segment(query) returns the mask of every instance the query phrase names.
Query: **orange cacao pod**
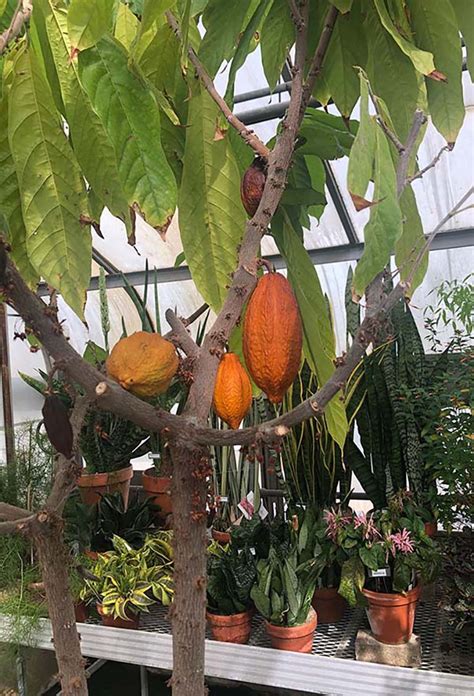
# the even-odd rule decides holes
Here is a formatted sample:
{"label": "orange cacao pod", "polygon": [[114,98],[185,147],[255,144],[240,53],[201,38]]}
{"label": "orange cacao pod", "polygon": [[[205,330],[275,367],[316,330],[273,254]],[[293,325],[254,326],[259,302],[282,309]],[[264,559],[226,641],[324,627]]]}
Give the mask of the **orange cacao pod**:
{"label": "orange cacao pod", "polygon": [[250,380],[247,373],[241,363],[238,356],[234,353],[225,353],[219,364],[214,391],[213,404],[215,413],[233,429],[238,428],[241,422],[251,406],[252,398],[252,388]]}
{"label": "orange cacao pod", "polygon": [[253,217],[257,209],[261,199],[266,179],[265,171],[264,170],[265,166],[264,161],[257,157],[244,174],[241,183],[241,199],[244,207],[248,215]]}
{"label": "orange cacao pod", "polygon": [[285,393],[294,380],[300,368],[302,345],[302,325],[298,305],[290,284],[286,278],[278,273],[268,273],[260,278],[248,304],[245,316],[243,332],[243,349],[246,365],[254,382],[265,392],[270,401],[277,403],[281,402]]}

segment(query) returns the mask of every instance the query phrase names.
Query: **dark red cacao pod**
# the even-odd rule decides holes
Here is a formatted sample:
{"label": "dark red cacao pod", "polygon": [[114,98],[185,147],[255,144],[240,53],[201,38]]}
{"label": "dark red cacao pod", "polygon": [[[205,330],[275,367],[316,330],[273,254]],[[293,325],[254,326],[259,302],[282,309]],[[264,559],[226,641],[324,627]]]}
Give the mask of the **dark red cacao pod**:
{"label": "dark red cacao pod", "polygon": [[46,396],[42,411],[43,419],[46,432],[51,443],[57,452],[63,454],[66,458],[70,459],[72,455],[73,443],[73,434],[67,408],[58,396],[53,394]]}
{"label": "dark red cacao pod", "polygon": [[241,200],[247,213],[251,218],[255,214],[261,199],[266,180],[265,168],[265,164],[262,159],[257,157],[251,165],[245,172],[241,182]]}

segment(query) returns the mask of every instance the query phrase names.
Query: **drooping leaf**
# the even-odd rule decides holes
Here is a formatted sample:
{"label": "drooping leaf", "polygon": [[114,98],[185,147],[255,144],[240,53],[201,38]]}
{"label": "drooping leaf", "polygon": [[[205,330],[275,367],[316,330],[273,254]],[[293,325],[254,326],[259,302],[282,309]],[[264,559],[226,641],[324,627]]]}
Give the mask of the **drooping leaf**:
{"label": "drooping leaf", "polygon": [[89,282],[91,266],[91,237],[89,228],[81,224],[81,216],[87,215],[87,201],[81,173],[73,152],[63,131],[52,96],[35,54],[30,48],[20,53],[15,60],[14,73],[9,102],[9,141],[17,173],[22,202],[23,218],[26,230],[26,242],[27,252],[32,265],[51,286],[59,290],[68,304],[81,316],[85,299],[85,292]]}
{"label": "drooping leaf", "polygon": [[60,83],[67,121],[70,131],[74,151],[85,177],[99,199],[113,214],[123,220],[130,232],[131,224],[128,203],[118,177],[118,163],[115,152],[101,121],[91,106],[89,99],[79,79],[77,58],[70,60],[68,53],[69,41],[67,31],[67,16],[64,10],[56,9],[52,0],[40,0],[39,5],[45,14],[48,36]]}
{"label": "drooping leaf", "polygon": [[375,133],[374,195],[374,199],[379,202],[371,208],[370,218],[364,230],[364,252],[356,267],[354,274],[354,291],[357,296],[361,297],[367,286],[371,281],[388,263],[395,244],[402,232],[402,217],[396,189],[396,175],[387,138],[381,128],[377,127]]}
{"label": "drooping leaf", "polygon": [[397,134],[401,141],[405,142],[412,123],[420,89],[419,77],[411,61],[401,50],[390,34],[383,27],[377,12],[371,3],[367,3],[364,11],[366,15],[364,23],[368,48],[367,73],[374,93],[382,98],[386,103]]}
{"label": "drooping leaf", "polygon": [[298,149],[298,153],[316,155],[322,159],[336,159],[348,155],[354,140],[358,125],[356,121],[349,121],[349,128],[342,118],[310,107],[305,113],[299,134],[306,141]]}
{"label": "drooping leaf", "polygon": [[115,27],[115,36],[126,49],[129,50],[137,34],[140,24],[136,16],[131,11],[128,6],[122,3],[119,3]]}
{"label": "drooping leaf", "polygon": [[290,14],[289,5],[286,0],[273,0],[272,6],[262,26],[260,46],[261,46],[262,62],[265,74],[270,90],[273,90],[279,79],[286,59],[295,39],[295,26]]}
{"label": "drooping leaf", "polygon": [[458,28],[463,37],[467,51],[467,64],[471,78],[474,82],[474,21],[473,8],[471,0],[451,0],[452,5],[457,19]]}
{"label": "drooping leaf", "polygon": [[46,14],[40,5],[44,5],[44,0],[40,0],[36,5],[35,10],[32,14],[29,29],[29,39],[35,52],[42,64],[42,68],[46,76],[58,111],[64,114],[64,106],[58,77],[47,30],[45,19]]}
{"label": "drooping leaf", "polygon": [[448,143],[454,143],[464,120],[465,110],[463,98],[461,75],[462,63],[462,52],[457,20],[449,0],[438,0],[434,2],[427,0],[409,0],[407,4],[411,14],[411,21],[417,45],[424,49],[433,53],[437,70],[446,76],[446,82],[427,78],[426,83],[429,109],[434,125]]}
{"label": "drooping leaf", "polygon": [[356,605],[358,592],[362,589],[365,581],[365,573],[363,563],[358,557],[354,556],[343,563],[341,571],[341,579],[340,586],[338,591],[348,602],[352,607]]}
{"label": "drooping leaf", "polygon": [[83,50],[93,46],[102,38],[107,31],[111,30],[113,24],[114,12],[116,4],[116,0],[95,0],[92,2],[89,0],[71,0],[67,13],[67,25],[71,49]]}
{"label": "drooping leaf", "polygon": [[360,89],[361,93],[360,106],[360,124],[353,144],[350,152],[348,170],[348,188],[351,196],[357,196],[363,199],[364,198],[373,173],[373,164],[375,149],[375,133],[376,125],[369,113],[369,98],[368,83],[365,75],[361,70],[360,75]]}
{"label": "drooping leaf", "polygon": [[353,3],[353,0],[330,0],[331,4],[335,6],[342,14],[346,13],[350,11]]}
{"label": "drooping leaf", "polygon": [[[297,299],[303,325],[304,353],[312,371],[317,375],[319,387],[325,384],[334,371],[335,347],[335,340],[326,302],[316,270],[301,241],[282,216],[276,215],[272,222],[272,232],[280,252],[286,260],[289,280]],[[342,449],[348,428],[343,404],[336,395],[329,403],[325,410],[325,414],[329,433]]]}
{"label": "drooping leaf", "polygon": [[413,43],[409,41],[403,36],[395,25],[389,13],[384,0],[373,0],[382,24],[385,29],[392,37],[398,45],[401,50],[410,58],[416,70],[425,75],[428,75],[436,69],[435,66],[432,53],[420,49]]}
{"label": "drooping leaf", "polygon": [[148,223],[160,232],[166,231],[175,209],[177,193],[175,178],[165,156],[161,142],[160,116],[153,96],[141,80],[128,69],[126,52],[116,40],[104,37],[97,46],[79,54],[79,72],[81,81],[113,145],[118,163],[118,174],[129,205],[142,214]]}
{"label": "drooping leaf", "polygon": [[250,0],[238,0],[240,2],[224,3],[219,0],[210,0],[203,14],[203,23],[206,29],[199,51],[199,57],[212,78],[214,78],[223,61],[230,58],[233,54],[238,43],[239,36],[242,30],[245,17],[250,5]]}
{"label": "drooping leaf", "polygon": [[395,263],[400,272],[400,276],[401,280],[406,280],[411,274],[414,262],[420,262],[407,293],[410,296],[423,280],[428,267],[428,253],[426,249],[421,260],[417,259],[426,242],[423,229],[423,225],[419,214],[415,196],[411,186],[407,186],[404,190],[400,198],[400,203],[403,219],[403,229],[402,234],[395,244]]}
{"label": "drooping leaf", "polygon": [[242,237],[247,217],[240,201],[240,176],[237,163],[227,138],[218,141],[214,139],[218,109],[205,90],[197,89],[190,103],[183,172],[179,201],[179,225],[185,254],[194,281],[200,293],[213,309],[219,309],[227,292],[225,286],[229,284],[229,274],[235,270],[237,255],[237,247]]}

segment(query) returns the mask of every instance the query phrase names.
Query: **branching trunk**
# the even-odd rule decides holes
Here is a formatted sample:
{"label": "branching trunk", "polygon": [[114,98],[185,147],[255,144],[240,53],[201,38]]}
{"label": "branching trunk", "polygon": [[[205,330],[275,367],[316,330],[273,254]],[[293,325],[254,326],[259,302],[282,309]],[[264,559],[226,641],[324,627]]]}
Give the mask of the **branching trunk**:
{"label": "branching trunk", "polygon": [[60,676],[62,692],[65,696],[87,696],[88,690],[79,638],[76,627],[73,600],[69,589],[67,552],[62,537],[62,522],[60,518],[44,512],[39,514],[32,525],[31,530],[38,553],[46,594],[49,616],[51,620],[56,657],[60,671]]}
{"label": "branching trunk", "polygon": [[172,449],[173,467],[173,485],[172,490],[173,512],[175,585],[176,593],[172,610],[173,638],[173,665],[172,692],[174,696],[205,696],[206,690],[204,683],[204,653],[206,594],[206,511],[207,479],[210,473],[208,453],[205,449],[188,450],[180,447]]}

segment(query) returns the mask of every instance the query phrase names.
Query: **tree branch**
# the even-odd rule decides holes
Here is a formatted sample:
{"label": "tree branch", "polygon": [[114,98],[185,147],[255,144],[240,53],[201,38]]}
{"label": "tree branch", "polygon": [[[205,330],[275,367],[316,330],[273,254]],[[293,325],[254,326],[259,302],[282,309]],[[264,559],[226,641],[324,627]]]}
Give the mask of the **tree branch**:
{"label": "tree branch", "polygon": [[5,520],[12,521],[10,520],[18,521],[19,518],[23,518],[31,516],[31,512],[22,508],[8,504],[9,503],[0,502],[0,519]]}
{"label": "tree branch", "polygon": [[[225,101],[217,91],[212,80],[192,47],[189,46],[187,52],[190,61],[194,67],[199,78],[207,91],[219,107],[229,123],[239,134],[246,143],[253,149],[255,153],[267,160],[270,151],[254,132],[246,127],[233,113]],[[179,23],[171,11],[167,11],[165,14],[168,24],[181,42],[182,38]]]}
{"label": "tree branch", "polygon": [[407,175],[408,169],[413,152],[421,127],[426,121],[426,117],[422,110],[416,109],[412,125],[402,152],[400,154],[396,175],[397,181],[397,194],[400,196],[407,183]]}
{"label": "tree branch", "polygon": [[0,536],[5,535],[16,533],[25,533],[28,529],[30,525],[33,521],[37,515],[31,515],[28,517],[22,517],[18,519],[9,521],[0,522]]}
{"label": "tree branch", "polygon": [[30,18],[32,10],[32,4],[31,0],[20,0],[11,21],[10,25],[0,36],[0,55],[4,52],[9,42],[16,38],[20,32],[23,26]]}
{"label": "tree branch", "polygon": [[421,177],[436,165],[441,158],[444,152],[452,150],[452,146],[448,144],[442,147],[438,153],[429,164],[420,170],[410,177],[408,177],[407,182],[411,184],[412,182]]}
{"label": "tree branch", "polygon": [[331,6],[326,16],[322,32],[314,55],[309,68],[304,87],[303,102],[305,108],[311,96],[316,80],[321,72],[329,44],[339,12],[335,6]]}
{"label": "tree branch", "polygon": [[304,20],[297,3],[297,0],[287,0],[290,8],[291,16],[297,30],[298,32],[303,28]]}
{"label": "tree branch", "polygon": [[182,320],[179,318],[173,310],[168,309],[165,314],[167,320],[172,329],[169,339],[172,343],[182,350],[189,357],[196,358],[199,352],[199,348],[191,336]]}

